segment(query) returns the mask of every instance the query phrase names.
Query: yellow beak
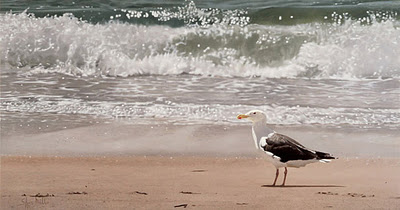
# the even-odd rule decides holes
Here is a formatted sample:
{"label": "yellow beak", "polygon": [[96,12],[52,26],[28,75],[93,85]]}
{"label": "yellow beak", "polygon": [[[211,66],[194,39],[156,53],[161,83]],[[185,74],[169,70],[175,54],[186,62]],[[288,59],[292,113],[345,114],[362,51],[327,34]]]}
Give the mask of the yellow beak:
{"label": "yellow beak", "polygon": [[248,118],[250,116],[247,115],[241,114],[237,116],[237,120],[238,119]]}

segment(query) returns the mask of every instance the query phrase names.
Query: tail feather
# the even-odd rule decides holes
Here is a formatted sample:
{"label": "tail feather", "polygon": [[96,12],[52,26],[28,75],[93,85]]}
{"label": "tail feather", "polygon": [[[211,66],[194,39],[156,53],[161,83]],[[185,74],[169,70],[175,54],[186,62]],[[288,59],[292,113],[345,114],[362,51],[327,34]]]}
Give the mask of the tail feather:
{"label": "tail feather", "polygon": [[[336,158],[327,153],[316,151],[315,150],[317,156],[319,157],[317,158],[321,160],[326,159],[336,159]],[[328,162],[330,161],[326,160],[324,160]]]}
{"label": "tail feather", "polygon": [[323,159],[319,160],[319,162],[326,163],[328,163],[332,161],[327,159],[326,159]]}

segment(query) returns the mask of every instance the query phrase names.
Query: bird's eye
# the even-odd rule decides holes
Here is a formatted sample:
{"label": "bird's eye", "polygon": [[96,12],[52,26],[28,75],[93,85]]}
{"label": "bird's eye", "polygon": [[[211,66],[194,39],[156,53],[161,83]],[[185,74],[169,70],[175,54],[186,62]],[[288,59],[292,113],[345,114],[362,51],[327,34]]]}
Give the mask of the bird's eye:
{"label": "bird's eye", "polygon": [[256,112],[252,113],[255,114],[256,114]]}

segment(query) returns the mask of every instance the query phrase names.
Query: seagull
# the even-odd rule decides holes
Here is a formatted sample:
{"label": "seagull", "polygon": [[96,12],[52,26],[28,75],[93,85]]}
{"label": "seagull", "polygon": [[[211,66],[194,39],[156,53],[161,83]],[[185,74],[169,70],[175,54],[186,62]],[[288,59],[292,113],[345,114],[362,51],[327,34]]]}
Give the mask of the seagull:
{"label": "seagull", "polygon": [[331,161],[328,159],[334,159],[336,158],[327,153],[322,152],[309,149],[290,137],[277,133],[272,129],[267,126],[267,118],[264,112],[257,110],[252,110],[245,114],[241,114],[236,117],[239,119],[247,119],[252,121],[252,132],[253,138],[256,148],[261,150],[267,154],[268,159],[276,168],[276,175],[272,186],[275,186],[279,173],[279,168],[285,167],[283,182],[281,186],[285,185],[287,173],[287,167],[294,167],[296,168],[303,167],[310,163],[317,162],[322,162],[326,163]]}

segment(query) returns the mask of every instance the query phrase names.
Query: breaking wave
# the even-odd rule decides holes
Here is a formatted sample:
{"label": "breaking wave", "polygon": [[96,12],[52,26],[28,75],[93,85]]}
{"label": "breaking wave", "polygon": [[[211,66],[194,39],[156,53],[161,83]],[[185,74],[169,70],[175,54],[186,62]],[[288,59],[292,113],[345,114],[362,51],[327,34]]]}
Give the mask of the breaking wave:
{"label": "breaking wave", "polygon": [[[235,20],[225,18],[219,25],[206,22],[198,27],[173,27],[162,25],[147,25],[131,24],[115,21],[99,24],[90,23],[77,18],[70,14],[39,18],[27,13],[14,14],[9,13],[0,15],[0,45],[2,49],[0,56],[2,71],[14,71],[26,73],[44,73],[53,72],[81,76],[118,76],[191,74],[230,77],[246,77],[257,76],[271,78],[322,78],[349,79],[372,78],[400,78],[400,26],[399,21],[389,16],[378,21],[375,13],[366,19],[353,20],[349,18],[342,18],[330,23],[317,22],[293,25],[270,25],[248,24],[248,18],[242,14],[234,16]],[[332,14],[332,20],[340,15]]]}

